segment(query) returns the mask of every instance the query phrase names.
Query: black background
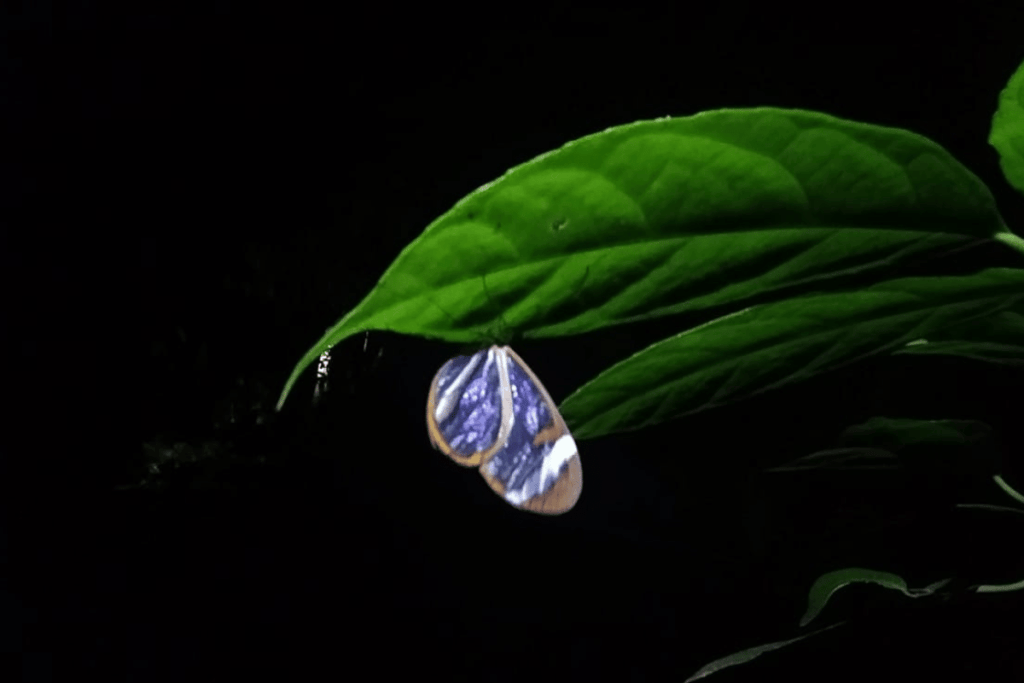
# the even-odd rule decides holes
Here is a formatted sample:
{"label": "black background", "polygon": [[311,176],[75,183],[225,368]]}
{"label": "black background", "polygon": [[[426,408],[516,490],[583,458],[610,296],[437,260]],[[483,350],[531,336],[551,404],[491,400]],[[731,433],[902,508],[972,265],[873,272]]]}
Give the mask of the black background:
{"label": "black background", "polygon": [[[5,460],[6,647],[26,680],[242,680],[254,672],[382,679],[411,674],[471,680],[555,679],[681,680],[712,659],[757,643],[792,637],[812,579],[831,568],[863,566],[900,572],[916,587],[954,574],[962,585],[1021,579],[1021,526],[992,516],[949,512],[952,502],[1000,502],[1000,494],[983,475],[771,477],[760,469],[828,445],[841,429],[873,415],[985,419],[1004,436],[1006,478],[1021,487],[1020,372],[942,357],[885,359],[655,429],[579,443],[587,486],[576,509],[557,519],[520,513],[493,495],[476,473],[456,467],[429,447],[422,420],[427,386],[452,346],[376,332],[336,346],[328,397],[314,408],[309,369],[280,415],[271,408],[292,366],[329,325],[362,299],[400,250],[460,197],[518,164],[582,135],[636,120],[727,107],[768,105],[804,108],[920,132],[942,144],[990,185],[1010,226],[1024,223],[1021,197],[1006,185],[986,140],[998,93],[1024,55],[1019,14],[973,2],[944,17],[830,4],[816,17],[777,8],[655,11],[483,5],[461,12],[415,14],[394,4],[346,9],[210,2],[202,12],[113,14],[80,3],[64,9],[5,10],[4,35],[3,263],[11,403]],[[723,682],[774,675],[821,680],[949,675],[996,681],[1024,679],[1020,594],[964,597],[940,605],[849,590],[820,623],[853,614],[856,622],[791,650],[721,674]],[[538,340],[515,346],[558,400],[621,356],[680,328],[678,321],[572,339]],[[1019,256],[996,246],[964,258],[965,273],[986,265],[1019,265]]]}

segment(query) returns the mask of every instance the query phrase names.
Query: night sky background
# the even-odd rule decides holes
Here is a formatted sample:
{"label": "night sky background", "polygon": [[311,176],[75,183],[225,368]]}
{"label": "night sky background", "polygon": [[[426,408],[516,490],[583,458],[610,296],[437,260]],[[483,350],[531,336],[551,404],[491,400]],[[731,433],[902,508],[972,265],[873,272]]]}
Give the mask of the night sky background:
{"label": "night sky background", "polygon": [[[954,575],[958,584],[1007,583],[1024,578],[1024,527],[1017,519],[951,510],[956,502],[1008,502],[982,472],[784,477],[762,469],[828,446],[842,429],[873,416],[984,419],[1001,435],[1005,478],[1024,490],[1020,417],[1022,371],[940,356],[879,359],[794,387],[635,433],[579,442],[586,486],[574,511],[551,519],[517,511],[495,496],[476,472],[457,467],[429,446],[424,425],[425,394],[435,371],[458,349],[445,343],[376,332],[346,340],[334,350],[329,393],[313,406],[314,370],[308,370],[279,415],[272,407],[291,368],[322,332],[362,299],[402,248],[461,197],[513,167],[577,137],[641,119],[759,105],[804,108],[920,132],[944,146],[989,184],[1009,226],[1024,234],[1024,199],[1005,183],[987,138],[998,94],[1024,55],[1024,11],[968,2],[943,17],[823,4],[820,17],[726,3],[701,11],[682,2],[676,12],[481,5],[472,13],[410,12],[389,2],[329,11],[310,6],[212,2],[202,12],[111,14],[81,2],[68,9],[4,10],[0,80],[5,356],[11,363],[3,470],[0,615],[12,681],[244,680],[254,673],[380,680],[413,674],[457,680],[682,680],[707,662],[745,647],[795,636],[810,584],[822,572],[857,565],[900,573],[915,587]],[[950,675],[978,681],[1024,680],[1024,595],[958,596],[942,603],[852,588],[840,594],[819,622],[853,621],[795,648],[722,673],[716,680],[897,680]],[[604,367],[690,323],[670,320],[568,338],[519,342],[515,347],[558,402]],[[993,245],[963,255],[963,273],[994,265],[1021,266],[1020,255]]]}

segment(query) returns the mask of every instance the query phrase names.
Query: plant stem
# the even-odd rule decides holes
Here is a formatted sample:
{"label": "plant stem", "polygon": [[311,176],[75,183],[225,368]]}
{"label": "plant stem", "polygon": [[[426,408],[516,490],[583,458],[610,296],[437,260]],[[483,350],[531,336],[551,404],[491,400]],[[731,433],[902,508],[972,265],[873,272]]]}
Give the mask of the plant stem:
{"label": "plant stem", "polygon": [[982,593],[1010,592],[1017,590],[1024,590],[1024,580],[1012,584],[994,585],[981,585],[976,587],[976,593]]}
{"label": "plant stem", "polygon": [[1017,235],[1008,231],[1004,232],[1000,232],[994,235],[994,239],[1002,242],[1024,255],[1024,239]]}
{"label": "plant stem", "polygon": [[1015,490],[1002,479],[1001,475],[994,475],[993,479],[998,486],[1019,503],[1024,504],[1024,495],[1023,495]]}

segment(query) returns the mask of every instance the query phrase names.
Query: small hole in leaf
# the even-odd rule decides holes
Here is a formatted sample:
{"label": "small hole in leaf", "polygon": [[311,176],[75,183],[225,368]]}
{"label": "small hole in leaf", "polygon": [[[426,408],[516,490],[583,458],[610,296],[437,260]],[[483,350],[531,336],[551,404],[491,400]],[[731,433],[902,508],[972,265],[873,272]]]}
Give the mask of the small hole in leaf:
{"label": "small hole in leaf", "polygon": [[551,226],[552,231],[556,232],[560,231],[566,227],[568,223],[568,219],[564,218],[559,218],[552,223]]}

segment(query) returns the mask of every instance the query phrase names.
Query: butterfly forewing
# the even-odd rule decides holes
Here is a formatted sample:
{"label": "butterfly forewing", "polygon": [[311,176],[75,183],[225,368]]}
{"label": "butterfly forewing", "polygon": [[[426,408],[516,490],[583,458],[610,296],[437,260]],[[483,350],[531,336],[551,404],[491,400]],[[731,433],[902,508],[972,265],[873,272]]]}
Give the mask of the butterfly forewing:
{"label": "butterfly forewing", "polygon": [[436,374],[428,400],[427,413],[428,432],[434,446],[462,465],[476,466],[491,456],[500,445],[508,431],[511,418],[511,407],[502,404],[509,400],[506,392],[502,390],[502,376],[505,370],[500,366],[496,346],[468,356],[458,356],[448,361]]}

